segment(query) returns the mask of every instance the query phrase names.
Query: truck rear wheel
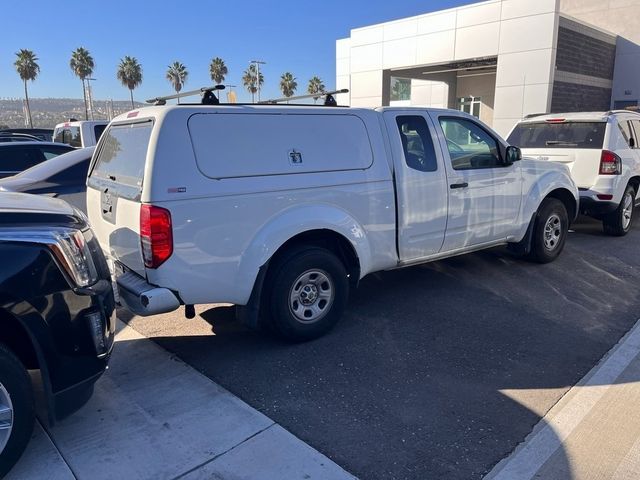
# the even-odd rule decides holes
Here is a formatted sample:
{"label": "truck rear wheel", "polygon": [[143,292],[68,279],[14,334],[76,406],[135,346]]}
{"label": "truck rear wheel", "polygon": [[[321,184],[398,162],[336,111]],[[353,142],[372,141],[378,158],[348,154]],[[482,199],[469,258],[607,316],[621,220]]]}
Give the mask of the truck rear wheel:
{"label": "truck rear wheel", "polygon": [[635,191],[632,185],[628,185],[622,197],[620,204],[615,211],[607,215],[603,219],[603,229],[606,234],[614,236],[623,236],[627,234],[631,228],[632,219],[635,207]]}
{"label": "truck rear wheel", "polygon": [[531,260],[540,263],[548,263],[554,260],[561,252],[565,244],[568,231],[568,216],[567,211],[564,205],[560,200],[553,198],[546,198],[540,205],[536,216],[531,247],[531,251],[527,257]]}
{"label": "truck rear wheel", "polygon": [[293,249],[278,260],[267,280],[270,285],[269,300],[272,326],[278,334],[291,341],[306,341],[319,337],[331,329],[341,317],[346,306],[349,288],[347,272],[344,265],[336,255],[324,248],[307,246]]}
{"label": "truck rear wheel", "polygon": [[25,368],[15,355],[5,346],[0,343],[0,478],[4,477],[19,459],[30,439],[33,429],[35,417],[34,401],[30,378]]}

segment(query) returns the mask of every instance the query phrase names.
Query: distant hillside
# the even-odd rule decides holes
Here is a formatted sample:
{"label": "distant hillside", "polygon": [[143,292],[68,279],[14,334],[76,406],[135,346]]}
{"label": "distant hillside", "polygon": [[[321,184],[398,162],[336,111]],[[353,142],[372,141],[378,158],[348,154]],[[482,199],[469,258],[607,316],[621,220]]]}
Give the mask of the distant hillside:
{"label": "distant hillside", "polygon": [[[73,118],[84,121],[84,103],[83,99],[32,98],[30,102],[33,124],[37,128],[52,128],[58,123]],[[25,127],[25,122],[22,99],[0,99],[0,126],[5,125],[11,128]],[[94,110],[93,119],[108,119],[107,104],[111,102],[114,116],[132,109],[130,101],[115,101],[93,100]],[[144,104],[135,102],[136,108],[144,106]]]}

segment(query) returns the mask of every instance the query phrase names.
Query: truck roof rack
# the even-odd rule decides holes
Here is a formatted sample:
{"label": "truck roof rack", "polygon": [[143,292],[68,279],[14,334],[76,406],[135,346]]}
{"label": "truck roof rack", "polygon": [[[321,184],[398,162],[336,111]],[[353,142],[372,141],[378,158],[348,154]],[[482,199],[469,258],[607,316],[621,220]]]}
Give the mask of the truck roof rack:
{"label": "truck roof rack", "polygon": [[167,96],[157,97],[146,100],[146,102],[155,105],[165,105],[167,100],[176,99],[189,96],[200,94],[202,95],[201,103],[204,105],[217,105],[220,103],[218,98],[213,92],[216,90],[221,90],[225,89],[225,85],[220,84],[208,87],[203,87],[199,89],[179,93]]}
{"label": "truck roof rack", "polygon": [[337,94],[347,93],[350,91],[347,89],[341,89],[332,91],[315,93],[289,97],[283,97],[272,99],[264,100],[257,103],[260,104],[277,104],[283,102],[312,98],[316,99],[321,97],[325,97],[324,104],[326,106],[338,106],[336,101],[334,97]]}

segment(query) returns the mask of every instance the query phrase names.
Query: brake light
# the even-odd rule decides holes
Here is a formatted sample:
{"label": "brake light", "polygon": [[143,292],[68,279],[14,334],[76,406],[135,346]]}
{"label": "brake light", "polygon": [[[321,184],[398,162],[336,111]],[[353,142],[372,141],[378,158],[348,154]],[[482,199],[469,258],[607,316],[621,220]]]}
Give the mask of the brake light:
{"label": "brake light", "polygon": [[607,150],[603,150],[601,156],[599,172],[600,175],[617,175],[621,174],[621,161],[620,157],[613,152]]}
{"label": "brake light", "polygon": [[548,123],[563,123],[567,120],[564,118],[552,118],[545,121]]}
{"label": "brake light", "polygon": [[171,256],[173,251],[173,242],[171,216],[169,211],[163,208],[151,205],[142,204],[140,211],[140,237],[144,263],[147,268],[157,268]]}

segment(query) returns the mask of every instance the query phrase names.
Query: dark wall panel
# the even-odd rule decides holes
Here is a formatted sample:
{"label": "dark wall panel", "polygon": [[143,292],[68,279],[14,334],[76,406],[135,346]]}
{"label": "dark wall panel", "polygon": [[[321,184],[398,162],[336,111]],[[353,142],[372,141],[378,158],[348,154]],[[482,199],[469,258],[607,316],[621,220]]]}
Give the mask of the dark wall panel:
{"label": "dark wall panel", "polygon": [[615,45],[606,42],[561,26],[558,31],[556,66],[558,70],[606,79],[613,79],[613,75],[615,58]]}
{"label": "dark wall panel", "polygon": [[606,111],[610,109],[611,93],[611,89],[571,83],[559,82],[554,82],[552,96],[551,113],[566,112],[589,111]]}

